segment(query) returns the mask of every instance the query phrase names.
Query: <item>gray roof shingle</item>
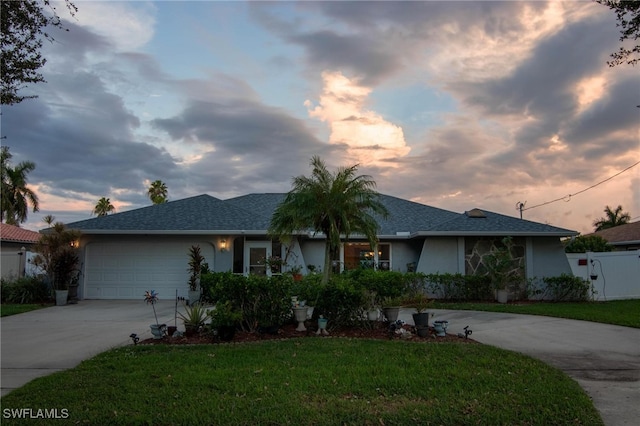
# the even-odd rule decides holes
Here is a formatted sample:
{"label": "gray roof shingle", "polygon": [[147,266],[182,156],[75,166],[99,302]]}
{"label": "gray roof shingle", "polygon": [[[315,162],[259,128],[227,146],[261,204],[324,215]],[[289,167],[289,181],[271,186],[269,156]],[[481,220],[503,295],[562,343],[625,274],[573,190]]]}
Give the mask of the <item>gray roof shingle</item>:
{"label": "gray roof shingle", "polygon": [[[70,228],[77,229],[87,234],[96,233],[189,233],[200,231],[213,234],[223,232],[243,232],[264,233],[268,227],[273,212],[287,195],[283,193],[267,193],[265,194],[250,194],[225,200],[221,200],[207,195],[203,195],[67,224]],[[389,217],[385,220],[379,219],[381,236],[412,235],[536,235],[563,236],[575,235],[573,231],[485,211],[485,218],[476,218],[386,195],[381,195],[381,201],[389,211]]]}

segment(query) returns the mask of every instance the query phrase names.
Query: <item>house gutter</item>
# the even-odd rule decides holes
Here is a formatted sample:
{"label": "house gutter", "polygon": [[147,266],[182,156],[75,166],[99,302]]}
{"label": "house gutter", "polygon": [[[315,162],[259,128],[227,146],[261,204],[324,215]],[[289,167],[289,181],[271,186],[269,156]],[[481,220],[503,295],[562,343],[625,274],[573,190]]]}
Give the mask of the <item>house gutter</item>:
{"label": "house gutter", "polygon": [[503,236],[544,237],[544,236],[551,237],[567,237],[579,235],[579,232],[566,230],[566,232],[561,232],[557,231],[551,232],[536,232],[514,231],[510,232],[504,231],[468,231],[464,232],[456,231],[419,231],[411,235],[412,238],[418,237],[439,236],[463,237],[466,236]]}

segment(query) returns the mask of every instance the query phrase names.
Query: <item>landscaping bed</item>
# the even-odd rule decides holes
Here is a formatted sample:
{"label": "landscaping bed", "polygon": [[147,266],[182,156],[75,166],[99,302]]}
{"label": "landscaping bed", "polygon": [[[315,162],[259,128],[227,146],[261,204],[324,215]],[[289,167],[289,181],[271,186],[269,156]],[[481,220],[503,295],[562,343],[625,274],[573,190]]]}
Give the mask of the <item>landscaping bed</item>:
{"label": "landscaping bed", "polygon": [[[296,331],[296,324],[286,324],[279,328],[276,334],[268,333],[237,331],[231,343],[240,343],[305,337],[312,338],[328,338],[335,337],[392,340],[407,340],[431,343],[456,342],[465,343],[478,343],[471,338],[467,339],[450,334],[442,337],[437,337],[433,328],[429,328],[429,335],[425,337],[420,337],[416,334],[413,326],[404,325],[403,329],[412,334],[404,336],[395,332],[390,332],[387,322],[377,321],[360,328],[346,328],[330,330],[328,335],[316,335],[316,328],[307,323],[307,332]],[[149,338],[137,344],[172,344],[176,345],[197,344],[226,343],[219,340],[207,330],[193,336],[167,337],[160,339]]]}

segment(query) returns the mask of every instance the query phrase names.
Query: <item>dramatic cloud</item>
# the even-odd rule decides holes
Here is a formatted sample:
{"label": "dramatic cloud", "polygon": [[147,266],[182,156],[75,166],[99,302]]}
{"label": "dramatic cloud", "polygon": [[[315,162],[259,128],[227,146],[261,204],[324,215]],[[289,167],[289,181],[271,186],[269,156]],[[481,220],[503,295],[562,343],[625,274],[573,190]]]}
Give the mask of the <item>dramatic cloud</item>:
{"label": "dramatic cloud", "polygon": [[66,22],[70,32],[58,32],[55,43],[45,43],[45,84],[30,86],[26,93],[40,96],[2,110],[2,134],[16,161],[31,160],[38,164],[29,181],[40,197],[42,212],[30,215],[29,227],[37,227],[43,214],[53,213],[64,221],[84,219],[101,196],[109,197],[120,211],[150,204],[146,194],[148,182],[159,179],[168,184],[170,200],[205,193],[223,198],[254,192],[286,192],[293,176],[308,173],[310,156],[321,155],[331,167],[361,163],[359,172],[373,175],[380,191],[459,212],[476,207],[516,216],[515,203],[527,201],[525,218],[587,232],[605,205],[621,205],[636,219],[640,213],[640,165],[579,195],[568,197],[610,177],[640,159],[640,77],[633,67],[607,67],[608,55],[617,49],[619,34],[614,15],[607,8],[593,2],[195,2],[104,2],[80,2],[77,17]]}
{"label": "dramatic cloud", "polygon": [[304,103],[309,108],[309,115],[328,123],[331,129],[329,142],[333,144],[343,144],[347,146],[347,162],[382,167],[398,167],[394,162],[396,158],[407,155],[410,150],[405,141],[402,128],[387,121],[377,113],[366,109],[367,99],[372,89],[360,85],[350,80],[338,72],[323,72],[322,76],[324,88],[319,100],[319,105],[312,109],[312,102],[308,100]]}

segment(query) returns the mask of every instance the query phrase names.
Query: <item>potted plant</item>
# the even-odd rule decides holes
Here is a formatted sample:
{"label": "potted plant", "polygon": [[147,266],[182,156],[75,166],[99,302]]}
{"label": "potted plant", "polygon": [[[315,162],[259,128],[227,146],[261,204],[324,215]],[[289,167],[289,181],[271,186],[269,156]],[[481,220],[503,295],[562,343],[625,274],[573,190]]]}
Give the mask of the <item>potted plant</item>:
{"label": "potted plant", "polygon": [[73,283],[74,279],[79,278],[78,271],[79,258],[77,246],[77,242],[81,235],[79,231],[67,229],[62,222],[54,222],[54,216],[46,216],[44,219],[47,224],[52,225],[52,227],[44,231],[36,247],[37,256],[33,261],[35,265],[43,270],[47,276],[52,289],[55,293],[56,305],[64,305],[67,303],[69,286]]}
{"label": "potted plant", "polygon": [[185,334],[187,337],[191,337],[201,330],[208,316],[207,310],[199,301],[188,305],[184,305],[185,313],[180,312],[179,315],[183,321],[185,328]]}
{"label": "potted plant", "polygon": [[428,320],[430,315],[427,310],[432,301],[428,298],[426,294],[422,293],[417,293],[404,300],[403,305],[410,308],[414,308],[417,312],[412,314],[416,328],[421,327],[428,327]]}
{"label": "potted plant", "polygon": [[233,306],[231,302],[228,301],[219,303],[211,310],[207,311],[208,316],[211,318],[210,328],[221,341],[231,341],[234,337],[237,325],[242,319],[242,315],[240,311],[236,310]]}
{"label": "potted plant", "polygon": [[289,271],[292,275],[294,281],[301,281],[303,277],[301,272],[302,270],[302,266],[298,265],[294,265],[289,268]]}
{"label": "potted plant", "polygon": [[379,306],[377,292],[369,289],[364,289],[364,298],[368,301],[367,316],[368,321],[377,321],[380,314],[378,306]]}
{"label": "potted plant", "polygon": [[387,320],[391,323],[397,321],[400,309],[401,309],[403,301],[402,297],[386,297],[383,302],[383,313]]}
{"label": "potted plant", "polygon": [[200,299],[200,280],[203,264],[205,260],[201,253],[201,248],[197,245],[192,245],[189,250],[189,263],[188,261],[189,268],[188,270],[190,274],[189,281],[189,304],[192,304],[196,302]]}
{"label": "potted plant", "polygon": [[153,290],[145,292],[145,297],[144,299],[147,304],[151,304],[153,309],[154,315],[156,322],[155,324],[150,325],[152,335],[154,339],[162,339],[165,333],[166,328],[166,324],[159,324],[155,308],[155,304],[158,300],[158,293]]}

